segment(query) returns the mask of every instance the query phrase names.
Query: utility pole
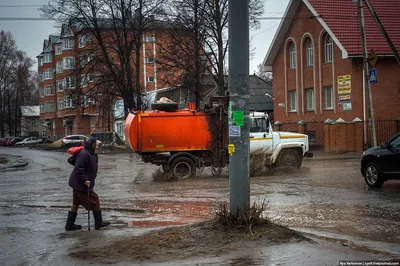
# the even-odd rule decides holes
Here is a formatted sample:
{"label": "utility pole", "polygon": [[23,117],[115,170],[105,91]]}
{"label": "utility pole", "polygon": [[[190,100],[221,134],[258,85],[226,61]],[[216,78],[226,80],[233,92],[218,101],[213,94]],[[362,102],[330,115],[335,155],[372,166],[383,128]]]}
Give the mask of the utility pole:
{"label": "utility pole", "polygon": [[399,65],[400,65],[400,56],[395,46],[391,40],[385,29],[376,13],[371,5],[369,0],[364,0],[366,4],[366,5],[375,21],[381,32],[385,38],[391,49]]}
{"label": "utility pole", "polygon": [[249,114],[249,90],[248,86],[249,68],[249,0],[229,0],[228,4],[229,20],[229,78],[228,82],[229,90],[229,112],[228,116],[230,147],[229,172],[230,188],[230,214],[237,217],[239,210],[245,212],[249,209],[250,203],[250,193],[249,170],[250,164],[249,160],[250,154],[250,144],[249,125],[250,121]]}
{"label": "utility pole", "polygon": [[376,135],[374,114],[373,107],[372,93],[371,89],[371,85],[369,81],[369,74],[368,57],[367,44],[365,28],[364,11],[363,7],[362,0],[357,0],[357,6],[359,10],[359,15],[362,39],[363,59],[363,67],[365,78],[365,84],[367,92],[368,98],[368,109],[370,124],[370,128],[372,144],[373,147],[377,146],[377,142]]}

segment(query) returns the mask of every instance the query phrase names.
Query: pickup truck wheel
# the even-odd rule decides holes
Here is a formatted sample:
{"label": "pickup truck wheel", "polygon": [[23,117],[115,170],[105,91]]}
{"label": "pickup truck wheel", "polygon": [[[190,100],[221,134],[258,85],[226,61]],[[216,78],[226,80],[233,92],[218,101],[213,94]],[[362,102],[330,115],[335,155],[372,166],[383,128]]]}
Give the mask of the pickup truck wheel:
{"label": "pickup truck wheel", "polygon": [[186,179],[191,176],[195,175],[196,171],[196,163],[191,159],[187,157],[179,157],[174,159],[170,166],[170,169],[175,177],[179,179]]}
{"label": "pickup truck wheel", "polygon": [[295,150],[289,149],[285,149],[281,151],[278,162],[278,167],[287,168],[294,167],[292,168],[297,168],[297,169],[301,167],[301,159],[299,155]]}
{"label": "pickup truck wheel", "polygon": [[368,163],[364,170],[364,172],[365,180],[368,186],[372,188],[378,188],[382,186],[384,182],[384,181],[378,167],[374,162],[369,162],[371,163]]}

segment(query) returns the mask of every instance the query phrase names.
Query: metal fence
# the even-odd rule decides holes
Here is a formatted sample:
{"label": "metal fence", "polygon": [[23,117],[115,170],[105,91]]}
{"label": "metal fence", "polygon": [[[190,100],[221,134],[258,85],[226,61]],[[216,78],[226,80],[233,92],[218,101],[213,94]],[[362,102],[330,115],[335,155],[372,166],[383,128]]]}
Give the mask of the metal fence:
{"label": "metal fence", "polygon": [[[384,142],[387,141],[397,133],[400,132],[400,120],[375,120],[375,128],[377,143],[379,145]],[[366,148],[374,146],[372,144],[371,133],[370,135],[372,124],[368,121],[364,121],[366,122],[362,122],[366,125],[367,129],[367,140],[366,142],[368,146],[369,147]]]}

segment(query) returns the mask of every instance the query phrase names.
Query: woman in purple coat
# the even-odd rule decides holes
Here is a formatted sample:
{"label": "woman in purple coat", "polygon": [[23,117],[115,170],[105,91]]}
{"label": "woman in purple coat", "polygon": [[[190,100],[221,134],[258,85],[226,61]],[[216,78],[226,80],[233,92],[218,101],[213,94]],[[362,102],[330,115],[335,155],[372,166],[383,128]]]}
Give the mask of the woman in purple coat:
{"label": "woman in purple coat", "polygon": [[74,224],[77,216],[77,212],[80,205],[84,206],[86,210],[89,210],[87,192],[89,188],[90,202],[90,210],[92,210],[95,221],[95,229],[97,230],[102,227],[110,225],[110,222],[103,221],[100,206],[98,195],[93,190],[98,168],[98,158],[96,153],[95,155],[96,143],[96,139],[92,137],[84,142],[84,149],[77,155],[74,168],[70,176],[69,183],[73,190],[73,201],[71,209],[68,213],[68,216],[65,228],[67,230],[80,230],[82,226]]}

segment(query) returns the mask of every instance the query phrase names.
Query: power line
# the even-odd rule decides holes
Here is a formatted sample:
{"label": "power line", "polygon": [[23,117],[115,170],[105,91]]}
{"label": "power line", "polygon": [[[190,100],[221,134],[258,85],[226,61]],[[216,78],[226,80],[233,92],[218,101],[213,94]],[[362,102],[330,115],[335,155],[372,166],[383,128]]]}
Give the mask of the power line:
{"label": "power line", "polygon": [[252,37],[254,37],[263,33],[276,27],[280,24],[278,23],[268,28],[263,30],[260,32],[256,34],[251,36]]}
{"label": "power line", "polygon": [[44,5],[0,5],[0,8],[28,8],[37,7],[41,7]]}
{"label": "power line", "polygon": [[54,19],[46,18],[42,18],[26,17],[0,17],[0,21],[54,21]]}

